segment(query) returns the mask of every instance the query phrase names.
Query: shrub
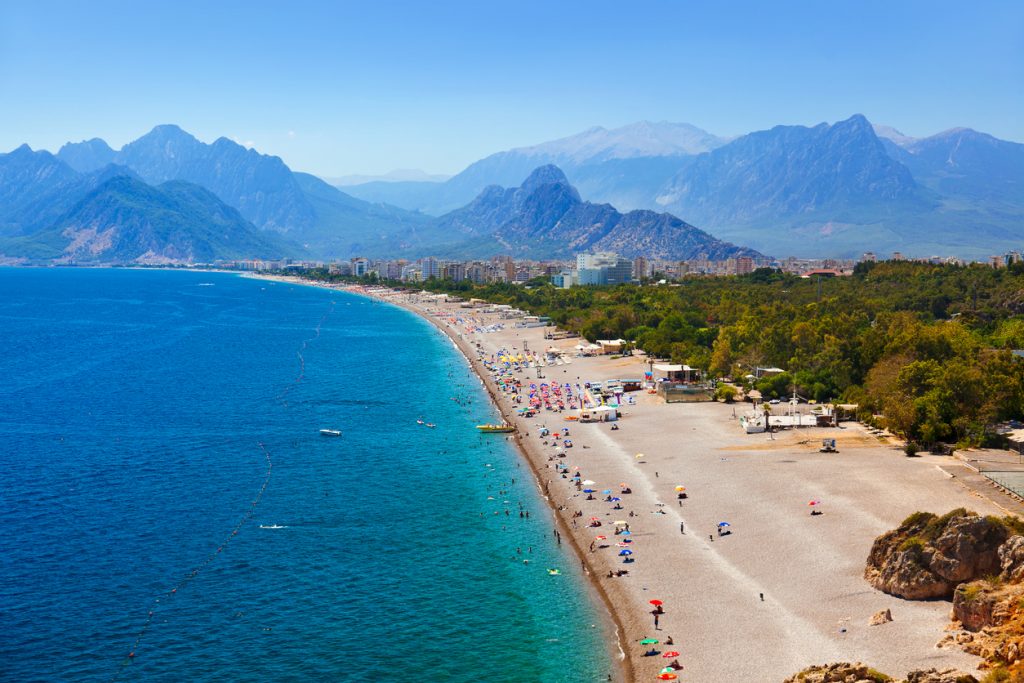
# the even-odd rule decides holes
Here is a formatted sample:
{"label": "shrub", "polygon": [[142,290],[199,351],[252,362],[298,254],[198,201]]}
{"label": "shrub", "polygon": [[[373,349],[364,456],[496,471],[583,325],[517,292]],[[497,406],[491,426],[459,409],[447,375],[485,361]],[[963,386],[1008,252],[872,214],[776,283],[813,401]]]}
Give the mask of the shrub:
{"label": "shrub", "polygon": [[912,457],[916,456],[919,450],[917,444],[909,440],[904,447],[904,452],[907,457]]}
{"label": "shrub", "polygon": [[901,528],[922,526],[927,524],[936,519],[936,515],[930,512],[916,511],[909,516],[900,524]]}

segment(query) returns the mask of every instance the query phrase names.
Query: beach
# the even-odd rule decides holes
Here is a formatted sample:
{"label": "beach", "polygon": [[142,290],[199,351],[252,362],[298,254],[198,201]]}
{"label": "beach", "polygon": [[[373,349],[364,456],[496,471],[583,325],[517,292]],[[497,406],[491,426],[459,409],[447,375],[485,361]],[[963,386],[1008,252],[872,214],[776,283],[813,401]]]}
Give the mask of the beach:
{"label": "beach", "polygon": [[[571,384],[641,377],[648,366],[643,357],[577,357],[577,339],[545,340],[542,327],[524,328],[497,314],[486,314],[430,296],[348,288],[404,307],[432,321],[458,345],[484,381],[505,418],[518,428],[514,436],[559,521],[551,536],[574,546],[610,612],[622,658],[623,680],[654,680],[667,663],[678,660],[680,681],[780,681],[807,666],[832,661],[862,661],[892,676],[902,676],[912,669],[953,667],[974,672],[979,659],[955,649],[936,648],[949,620],[950,602],[910,602],[875,591],[862,577],[872,540],[918,510],[940,513],[962,506],[984,514],[1007,514],[998,492],[967,487],[958,476],[959,462],[946,456],[905,457],[898,445],[851,421],[834,428],[808,428],[769,434],[746,434],[737,421],[750,404],[670,403],[643,391],[630,393],[636,403],[623,405],[617,431],[607,423],[580,424],[563,418],[573,411],[542,410],[531,418],[516,417],[513,397],[496,383],[483,361],[497,358],[502,350],[515,354],[558,346],[570,362],[512,372],[524,384]],[[542,425],[553,432],[568,427],[572,446],[557,454],[550,439],[539,436]],[[893,622],[869,627],[872,614],[891,609]],[[819,453],[822,438],[836,438],[839,453]],[[592,495],[574,482],[591,481]],[[650,601],[662,601],[660,614]]]}

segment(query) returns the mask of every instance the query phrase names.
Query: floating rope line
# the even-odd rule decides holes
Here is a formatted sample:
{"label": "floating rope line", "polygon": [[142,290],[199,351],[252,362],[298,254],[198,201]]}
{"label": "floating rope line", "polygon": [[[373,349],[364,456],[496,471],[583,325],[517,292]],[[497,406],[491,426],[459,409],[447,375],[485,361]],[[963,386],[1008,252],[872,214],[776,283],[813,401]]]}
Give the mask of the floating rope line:
{"label": "floating rope line", "polygon": [[253,516],[269,484],[273,466],[270,453],[261,441],[258,445],[263,452],[266,462],[266,470],[263,483],[244,514],[241,518],[213,551],[199,564],[170,588],[164,591],[155,598],[148,612],[142,627],[138,632],[129,652],[122,660],[117,671],[112,680],[116,681],[120,678],[124,670],[133,660],[140,644],[153,623],[156,611],[161,605],[162,601],[171,598],[181,589],[188,585],[209,565],[214,561],[241,529]]}
{"label": "floating rope line", "polygon": [[[263,442],[257,442],[266,460],[266,470],[263,482],[244,514],[222,541],[203,561],[184,576],[173,586],[159,594],[153,601],[142,626],[138,632],[128,653],[121,661],[111,681],[116,681],[121,678],[127,666],[132,663],[143,639],[152,626],[156,612],[164,600],[170,599],[181,589],[190,584],[207,566],[211,564],[239,532],[245,524],[251,520],[269,484],[273,466],[271,455]],[[299,371],[294,381],[284,388],[277,400],[287,408],[287,396],[293,387],[302,382],[305,376],[305,362],[302,351],[306,350],[309,344],[320,337],[323,324],[334,308],[333,300],[329,309],[320,319],[311,338],[303,340],[297,354],[299,361]]]}
{"label": "floating rope line", "polygon": [[303,340],[299,349],[296,353],[299,363],[299,371],[296,377],[292,383],[285,387],[279,395],[278,399],[286,408],[288,405],[287,398],[289,394],[294,387],[302,382],[305,376],[305,360],[302,352],[308,348],[309,344],[320,338],[322,326],[326,320],[333,311],[335,303],[332,301],[327,312],[325,312],[318,322],[313,336],[307,339]]}

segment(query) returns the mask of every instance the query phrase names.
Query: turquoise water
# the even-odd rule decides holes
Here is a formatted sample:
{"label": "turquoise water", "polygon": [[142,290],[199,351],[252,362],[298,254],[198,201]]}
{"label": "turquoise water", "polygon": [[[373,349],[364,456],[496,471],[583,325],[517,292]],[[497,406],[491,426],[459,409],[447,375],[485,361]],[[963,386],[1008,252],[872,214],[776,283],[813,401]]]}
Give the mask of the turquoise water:
{"label": "turquoise water", "polygon": [[[0,679],[23,681],[266,681],[270,680],[603,681],[611,670],[597,613],[571,553],[552,544],[552,524],[526,467],[502,437],[480,437],[472,426],[497,416],[466,363],[445,337],[412,314],[352,295],[217,274],[145,271],[0,269]],[[321,438],[319,428],[341,428],[342,438]]]}

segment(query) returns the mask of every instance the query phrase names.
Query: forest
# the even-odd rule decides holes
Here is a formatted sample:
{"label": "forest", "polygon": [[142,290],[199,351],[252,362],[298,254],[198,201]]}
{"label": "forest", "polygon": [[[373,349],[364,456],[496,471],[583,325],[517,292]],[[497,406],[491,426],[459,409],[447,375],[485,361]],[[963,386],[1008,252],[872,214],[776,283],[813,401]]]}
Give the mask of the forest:
{"label": "forest", "polygon": [[756,366],[774,366],[787,370],[783,374],[761,380],[755,385],[766,399],[792,392],[819,402],[834,400],[858,404],[863,419],[879,421],[911,442],[928,447],[943,443],[977,445],[998,442],[994,424],[1024,416],[1024,359],[1011,354],[1013,349],[1024,349],[1024,263],[997,269],[984,265],[940,265],[903,261],[859,264],[851,276],[812,280],[766,268],[735,277],[689,277],[674,283],[558,288],[538,279],[524,285],[497,283],[481,285],[432,279],[416,287],[510,304],[536,315],[548,316],[560,327],[592,340],[622,338],[653,356],[705,369],[711,377],[729,377],[742,384]]}

